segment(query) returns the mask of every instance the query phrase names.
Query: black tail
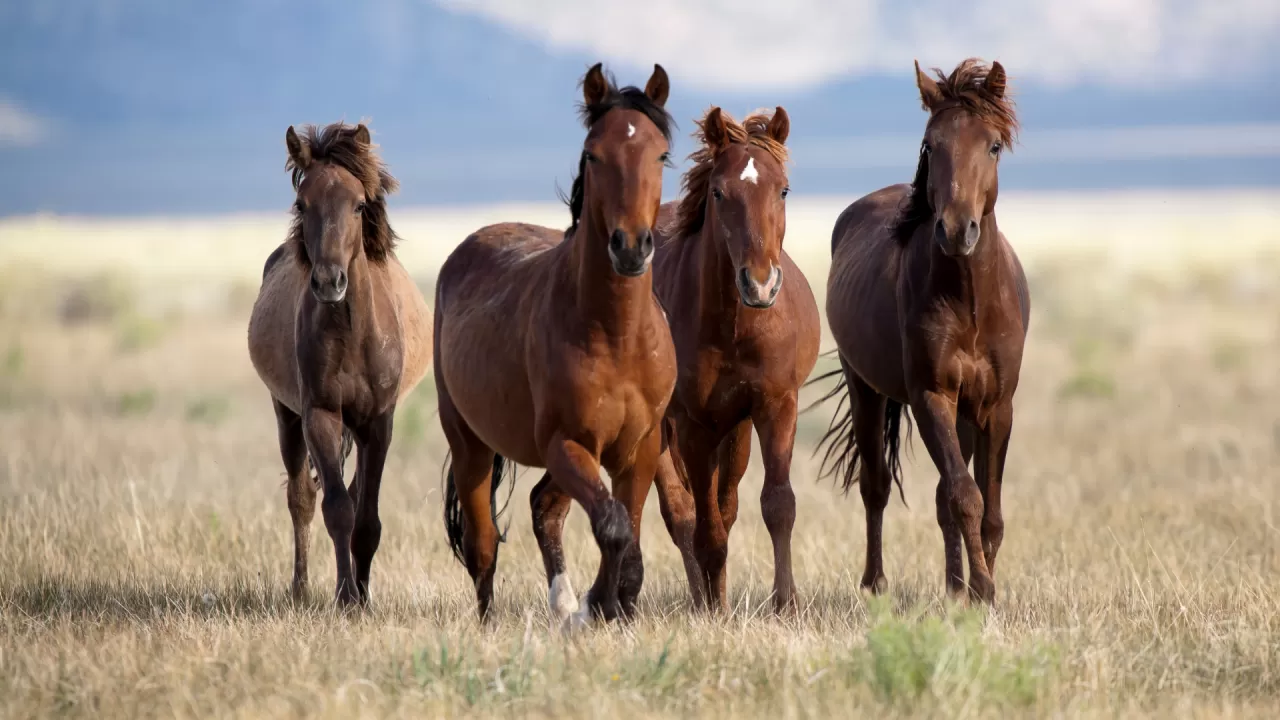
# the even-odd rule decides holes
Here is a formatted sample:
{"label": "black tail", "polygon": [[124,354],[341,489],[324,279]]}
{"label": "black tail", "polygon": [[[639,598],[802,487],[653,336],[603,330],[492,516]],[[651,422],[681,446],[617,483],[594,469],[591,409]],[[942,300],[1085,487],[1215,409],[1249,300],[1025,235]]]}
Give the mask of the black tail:
{"label": "black tail", "polygon": [[[460,498],[458,494],[452,468],[451,454],[446,454],[445,466],[444,521],[450,548],[456,558],[465,565],[465,559],[463,551],[463,539],[465,524]],[[506,501],[500,509],[496,503],[497,492],[505,477],[514,475],[515,466],[512,462],[508,471],[507,462],[503,456],[495,454],[492,467],[491,484],[491,516],[496,527],[500,517],[509,503],[514,487],[513,482]],[[499,542],[506,542],[506,534],[510,522],[499,534]]]}
{"label": "black tail", "polygon": [[[858,466],[861,452],[855,438],[856,399],[849,390],[847,378],[841,368],[810,379],[805,386],[839,375],[839,382],[832,390],[807,408],[805,412],[839,395],[839,402],[829,426],[815,449],[815,455],[825,447],[819,477],[835,476],[841,480],[843,490],[847,493],[858,480]],[[911,414],[902,404],[892,399],[886,399],[884,423],[884,449],[886,465],[905,505],[900,455],[902,417],[906,415],[907,439],[909,444],[912,430]]]}

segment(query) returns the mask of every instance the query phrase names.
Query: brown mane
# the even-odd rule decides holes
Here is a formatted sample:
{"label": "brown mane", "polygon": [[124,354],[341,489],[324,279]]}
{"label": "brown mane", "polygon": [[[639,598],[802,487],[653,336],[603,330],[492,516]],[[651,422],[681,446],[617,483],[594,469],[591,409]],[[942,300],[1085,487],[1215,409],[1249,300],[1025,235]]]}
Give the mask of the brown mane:
{"label": "brown mane", "polygon": [[[931,109],[931,118],[948,109],[959,108],[974,114],[992,126],[999,134],[1004,148],[1011,151],[1019,129],[1014,103],[1007,90],[1001,95],[994,94],[984,84],[991,68],[978,59],[970,57],[961,63],[946,77],[939,68],[933,68],[943,101]],[[919,226],[934,215],[927,196],[928,176],[928,158],[922,144],[916,173],[911,185],[911,195],[892,228],[892,234],[900,244],[906,244]]]}
{"label": "brown mane", "polygon": [[[292,185],[297,192],[308,169],[322,162],[333,164],[352,174],[363,186],[366,198],[363,219],[363,247],[368,260],[375,263],[385,262],[387,255],[392,252],[399,238],[390,226],[386,208],[386,196],[398,190],[398,182],[389,172],[375,151],[376,145],[357,140],[357,127],[339,122],[321,128],[311,125],[303,126],[299,139],[309,150],[310,164],[303,168],[290,156],[285,169],[291,173]],[[302,265],[309,266],[302,237],[302,218],[295,204],[287,242],[293,248],[295,256]]]}
{"label": "brown mane", "polygon": [[[672,238],[691,237],[700,231],[704,224],[706,203],[715,162],[725,149],[711,146],[706,140],[704,124],[706,119],[706,114],[697,123],[697,129],[692,136],[701,146],[688,157],[695,164],[682,178],[682,197],[678,204],[671,231]],[[784,168],[789,158],[787,147],[769,135],[768,128],[773,112],[766,110],[759,110],[752,113],[740,124],[726,113],[721,112],[731,144],[749,144],[764,150]]]}

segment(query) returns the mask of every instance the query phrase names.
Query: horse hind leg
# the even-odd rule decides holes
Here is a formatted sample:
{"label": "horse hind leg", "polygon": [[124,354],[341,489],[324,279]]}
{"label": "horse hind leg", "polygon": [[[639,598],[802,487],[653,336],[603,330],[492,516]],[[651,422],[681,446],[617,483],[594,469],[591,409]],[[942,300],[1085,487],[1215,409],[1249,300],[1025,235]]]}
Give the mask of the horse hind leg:
{"label": "horse hind leg", "polygon": [[[891,475],[885,457],[884,420],[887,399],[846,368],[854,410],[853,426],[854,442],[861,460],[858,482],[866,517],[866,550],[864,572],[860,585],[865,590],[878,595],[888,590],[883,565],[883,518],[891,493]],[[853,467],[849,467],[848,483],[852,478]]]}
{"label": "horse hind leg", "polygon": [[293,526],[295,551],[291,593],[295,600],[301,600],[306,596],[308,588],[308,559],[311,534],[310,529],[314,517],[316,496],[319,489],[314,470],[310,465],[300,417],[278,401],[273,400],[277,424],[279,446],[287,477],[286,486],[286,498]]}
{"label": "horse hind leg", "polygon": [[446,471],[445,524],[452,551],[465,565],[475,585],[479,618],[486,621],[492,600],[499,540],[499,533],[494,519],[491,493],[494,483],[499,482],[503,460],[479,439],[458,413],[442,384],[438,382],[439,417],[450,448],[451,459]]}
{"label": "horse hind leg", "polygon": [[530,501],[533,529],[543,560],[549,587],[549,604],[558,621],[564,622],[581,608],[567,575],[563,547],[563,525],[571,508],[571,497],[554,484],[550,473],[546,472],[530,493]]}
{"label": "horse hind leg", "polygon": [[702,586],[701,571],[694,553],[694,535],[696,524],[696,516],[692,494],[687,486],[687,480],[674,455],[676,449],[673,442],[660,456],[655,476],[660,512],[669,535],[681,555],[694,607],[703,608],[706,601]]}

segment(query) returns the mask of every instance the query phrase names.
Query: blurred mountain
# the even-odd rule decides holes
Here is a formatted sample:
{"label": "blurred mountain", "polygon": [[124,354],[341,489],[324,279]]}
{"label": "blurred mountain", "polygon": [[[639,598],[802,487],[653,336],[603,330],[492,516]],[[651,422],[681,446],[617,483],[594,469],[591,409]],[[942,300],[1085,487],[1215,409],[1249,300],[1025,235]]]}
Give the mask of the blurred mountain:
{"label": "blurred mountain", "polygon": [[[202,3],[173,0],[13,0],[0,4],[0,214],[48,211],[63,213],[205,213],[285,208],[290,198],[282,137],[287,125],[368,119],[391,169],[402,181],[399,205],[554,199],[557,185],[567,187],[582,135],[575,113],[578,78],[595,58],[548,49],[496,25],[423,2],[384,0],[369,2],[238,0]],[[1234,81],[1229,74],[1209,81],[1124,89],[1086,84],[1067,87],[1025,82],[1015,86],[1026,133],[1001,178],[1004,188],[1280,185],[1280,82],[1273,74]],[[793,188],[797,194],[859,194],[885,183],[909,181],[924,116],[908,66],[893,76],[864,76],[783,92],[708,91],[684,82],[674,72],[671,108],[679,124],[676,155],[688,154],[694,117],[713,102],[738,115],[760,106],[785,105],[793,118]],[[643,85],[650,67],[612,65],[623,83]],[[1116,136],[1117,128],[1173,127],[1148,141],[1145,131]],[[677,192],[678,174],[668,172],[667,193]],[[1198,151],[1181,147],[1194,136]]]}

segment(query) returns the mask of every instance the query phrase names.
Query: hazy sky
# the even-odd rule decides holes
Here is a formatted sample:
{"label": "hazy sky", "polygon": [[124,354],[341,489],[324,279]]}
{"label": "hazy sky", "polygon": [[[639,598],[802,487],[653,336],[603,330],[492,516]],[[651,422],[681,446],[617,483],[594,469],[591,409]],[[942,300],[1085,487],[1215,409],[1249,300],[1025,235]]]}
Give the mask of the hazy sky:
{"label": "hazy sky", "polygon": [[[578,78],[592,62],[605,59],[623,82],[643,84],[654,62],[662,62],[673,78],[671,108],[679,124],[675,154],[686,156],[694,118],[714,103],[736,114],[782,103],[793,117],[791,186],[798,195],[855,194],[909,178],[924,121],[911,73],[912,60],[949,69],[969,55],[1001,60],[1011,75],[1025,131],[1002,176],[1002,187],[1027,188],[1280,185],[1280,3],[1275,0],[922,0],[700,0],[310,0],[34,0],[0,0],[0,214],[41,211],[97,213],[216,212],[279,207],[288,203],[282,138],[287,125],[368,118],[403,189],[396,201],[413,204],[555,199],[556,186],[566,187],[582,135],[574,114]],[[667,173],[668,195],[678,188],[678,173]]]}

